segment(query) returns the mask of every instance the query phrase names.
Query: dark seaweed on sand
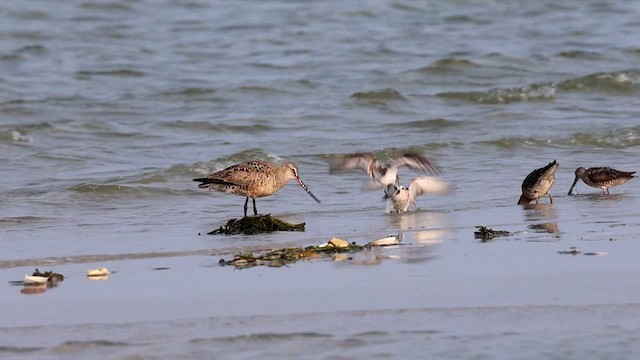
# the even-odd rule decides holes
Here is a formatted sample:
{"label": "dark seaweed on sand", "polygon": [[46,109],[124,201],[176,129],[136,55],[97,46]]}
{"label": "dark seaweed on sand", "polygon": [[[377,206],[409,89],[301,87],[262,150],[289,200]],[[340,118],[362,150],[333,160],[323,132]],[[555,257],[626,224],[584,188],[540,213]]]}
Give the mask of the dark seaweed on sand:
{"label": "dark seaweed on sand", "polygon": [[305,231],[305,223],[297,224],[292,224],[271,216],[269,214],[265,215],[249,216],[238,219],[231,219],[223,226],[208,233],[209,235],[222,234],[230,235],[241,234],[250,235],[268,232],[281,231]]}
{"label": "dark seaweed on sand", "polygon": [[493,239],[493,238],[501,236],[507,236],[510,234],[508,231],[500,230],[494,230],[490,228],[488,228],[484,226],[475,226],[478,230],[474,232],[475,237],[476,239],[480,239],[481,242],[486,242]]}
{"label": "dark seaweed on sand", "polygon": [[64,276],[61,274],[50,271],[41,272],[36,268],[32,276],[39,276],[48,278],[48,281],[60,281],[64,280]]}
{"label": "dark seaweed on sand", "polygon": [[312,260],[331,257],[332,255],[342,253],[353,253],[361,251],[369,246],[358,245],[354,242],[345,247],[330,246],[332,245],[322,246],[310,246],[303,248],[285,248],[266,252],[261,254],[259,253],[254,254],[250,253],[235,255],[232,260],[227,260],[221,259],[218,265],[225,266],[229,265],[237,268],[246,268],[258,266],[280,267],[294,263],[300,260]]}

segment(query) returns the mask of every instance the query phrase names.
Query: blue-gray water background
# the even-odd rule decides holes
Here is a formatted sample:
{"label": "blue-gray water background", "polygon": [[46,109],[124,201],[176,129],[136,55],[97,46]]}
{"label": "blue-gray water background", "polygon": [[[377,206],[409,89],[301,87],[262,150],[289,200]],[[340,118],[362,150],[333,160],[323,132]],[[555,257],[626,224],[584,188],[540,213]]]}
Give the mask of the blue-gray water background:
{"label": "blue-gray water background", "polygon": [[[243,249],[312,245],[336,235],[360,242],[403,231],[412,246],[397,256],[416,260],[391,271],[398,272],[388,283],[407,273],[430,274],[434,256],[450,272],[465,266],[457,256],[471,256],[480,249],[473,237],[474,225],[486,225],[520,232],[512,242],[519,245],[500,258],[506,272],[514,271],[531,252],[550,254],[554,260],[534,257],[532,268],[555,262],[560,273],[567,260],[556,253],[572,246],[611,253],[595,261],[606,271],[616,264],[633,264],[640,225],[636,180],[613,190],[609,198],[580,182],[576,198],[567,196],[576,166],[611,166],[624,170],[640,170],[640,3],[631,1],[268,1],[113,1],[11,1],[0,4],[0,267],[3,278],[18,280],[26,270],[44,263],[61,269],[91,261],[233,252]],[[198,236],[241,214],[244,198],[201,190],[190,180],[237,162],[255,159],[297,162],[301,177],[322,203],[318,205],[293,182],[275,195],[258,201],[258,210],[295,222],[307,222],[306,233],[224,237]],[[408,149],[419,150],[436,160],[456,191],[451,197],[419,197],[420,211],[403,216],[385,215],[380,193],[363,191],[365,174],[328,175],[327,161],[332,155],[373,150],[383,159]],[[525,175],[555,159],[560,163],[551,207],[525,209],[515,205]],[[415,351],[415,333],[407,340],[397,332],[386,337],[390,353]],[[608,293],[612,298],[593,297],[593,304],[637,302],[637,294]],[[22,300],[14,287],[5,286],[7,307]],[[158,349],[134,342],[136,351],[162,357]],[[66,341],[86,332],[87,328],[65,328]],[[0,321],[10,335],[12,325],[33,325],[13,320]],[[437,347],[445,355],[457,345],[446,341]],[[292,337],[295,344],[307,346],[314,337]],[[494,300],[457,306],[501,305]],[[231,354],[244,350],[223,341]],[[356,357],[372,355],[365,350],[351,349]],[[200,345],[187,342],[183,355]],[[271,313],[258,308],[243,315]],[[494,355],[504,349],[496,345],[487,352]],[[505,305],[538,304],[508,300]],[[407,184],[413,175],[407,172],[400,178]],[[340,348],[322,356],[341,356]],[[540,339],[542,346],[563,346]],[[23,353],[5,343],[12,355]],[[244,356],[270,356],[259,351]],[[419,286],[408,281],[406,290]]]}

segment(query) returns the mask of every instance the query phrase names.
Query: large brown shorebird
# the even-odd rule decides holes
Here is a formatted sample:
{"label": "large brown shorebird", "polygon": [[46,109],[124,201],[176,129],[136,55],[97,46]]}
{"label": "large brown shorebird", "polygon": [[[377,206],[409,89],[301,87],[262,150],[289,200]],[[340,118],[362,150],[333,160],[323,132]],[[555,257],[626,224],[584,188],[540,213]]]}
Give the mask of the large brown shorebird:
{"label": "large brown shorebird", "polygon": [[539,199],[546,195],[549,195],[550,203],[554,203],[550,191],[550,190],[555,180],[555,175],[559,165],[555,160],[546,166],[532,171],[524,180],[522,184],[522,194],[518,202],[519,205],[529,204],[530,202],[535,200],[536,204],[539,203]]}
{"label": "large brown shorebird", "polygon": [[586,169],[582,167],[580,167],[575,170],[575,179],[567,195],[571,195],[579,179],[582,179],[585,184],[592,187],[600,188],[603,192],[603,194],[609,194],[609,188],[621,185],[634,178],[635,171],[633,172],[620,171],[609,167],[594,167]]}
{"label": "large brown shorebird", "polygon": [[390,159],[386,164],[382,164],[375,159],[373,153],[356,153],[343,156],[331,162],[330,163],[330,172],[347,171],[357,169],[363,170],[368,173],[371,180],[371,187],[385,188],[385,192],[395,185],[399,186],[398,169],[401,167],[407,167],[411,169],[433,175],[438,175],[439,171],[437,167],[432,161],[418,153],[406,153],[399,157],[394,159]]}
{"label": "large brown shorebird", "polygon": [[402,213],[406,213],[411,203],[417,208],[415,200],[417,196],[425,194],[445,195],[451,193],[451,186],[449,183],[439,179],[428,176],[420,176],[411,180],[410,185],[406,187],[399,185],[393,185],[385,190],[385,194],[383,199],[387,200],[387,207],[386,212],[391,212]]}
{"label": "large brown shorebird", "polygon": [[317,202],[320,203],[319,199],[315,197],[299,177],[298,170],[295,164],[291,163],[285,163],[279,166],[269,162],[257,161],[250,161],[237,164],[217,172],[211,174],[203,178],[199,178],[192,180],[200,182],[199,187],[246,197],[244,208],[244,216],[247,217],[248,200],[252,197],[254,215],[258,214],[256,206],[256,198],[268,196],[276,192],[287,184],[291,180],[296,180],[301,187]]}

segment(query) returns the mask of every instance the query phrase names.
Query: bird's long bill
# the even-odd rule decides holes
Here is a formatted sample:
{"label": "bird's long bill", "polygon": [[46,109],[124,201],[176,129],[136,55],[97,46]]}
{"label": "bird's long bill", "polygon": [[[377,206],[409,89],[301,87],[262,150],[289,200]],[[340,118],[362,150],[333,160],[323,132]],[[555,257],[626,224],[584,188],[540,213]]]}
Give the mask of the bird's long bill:
{"label": "bird's long bill", "polygon": [[576,176],[574,181],[568,193],[568,195],[572,195],[572,193],[579,179],[577,176]]}
{"label": "bird's long bill", "polygon": [[296,178],[297,181],[304,190],[318,203],[322,203],[321,202],[315,195],[313,195],[309,189],[303,182],[300,178]]}

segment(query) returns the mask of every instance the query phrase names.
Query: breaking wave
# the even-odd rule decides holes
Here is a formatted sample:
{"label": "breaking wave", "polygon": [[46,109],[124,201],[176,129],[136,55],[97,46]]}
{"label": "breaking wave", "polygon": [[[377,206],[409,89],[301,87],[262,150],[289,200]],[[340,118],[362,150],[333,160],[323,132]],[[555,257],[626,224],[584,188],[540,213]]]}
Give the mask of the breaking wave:
{"label": "breaking wave", "polygon": [[604,148],[619,149],[637,146],[640,146],[640,125],[635,127],[625,128],[614,130],[604,133],[595,132],[593,133],[575,133],[568,137],[560,138],[518,137],[508,137],[490,141],[483,141],[479,143],[492,146],[511,149],[526,146],[547,146],[570,147],[581,146],[585,147]]}
{"label": "breaking wave", "polygon": [[505,104],[523,101],[553,101],[557,91],[563,91],[567,92],[576,91],[588,91],[614,93],[630,93],[638,88],[637,84],[640,79],[640,72],[636,71],[623,71],[621,72],[598,73],[561,81],[557,82],[539,83],[519,87],[509,88],[498,88],[485,91],[455,92],[444,92],[436,94],[436,96],[461,100],[476,102],[486,104]]}
{"label": "breaking wave", "polygon": [[534,84],[515,88],[493,89],[486,91],[456,92],[448,92],[438,93],[437,96],[442,97],[488,104],[505,104],[524,101],[549,101],[554,99],[556,89],[553,84],[547,83],[545,84]]}
{"label": "breaking wave", "polygon": [[638,72],[628,71],[630,72],[622,72],[600,73],[592,74],[585,76],[567,80],[557,83],[557,89],[564,91],[593,91],[616,92],[629,92],[640,77]]}
{"label": "breaking wave", "polygon": [[390,100],[407,100],[400,92],[396,90],[391,88],[381,90],[361,92],[357,92],[352,94],[350,98],[358,100],[366,101],[374,103],[380,102],[384,102]]}
{"label": "breaking wave", "polygon": [[0,142],[7,142],[28,143],[32,143],[33,139],[30,136],[20,132],[20,131],[14,129],[11,129],[0,132]]}
{"label": "breaking wave", "polygon": [[449,120],[441,118],[436,118],[432,119],[428,119],[418,120],[400,123],[388,124],[383,125],[389,128],[396,128],[421,129],[435,130],[440,129],[445,129],[463,124],[461,122]]}

